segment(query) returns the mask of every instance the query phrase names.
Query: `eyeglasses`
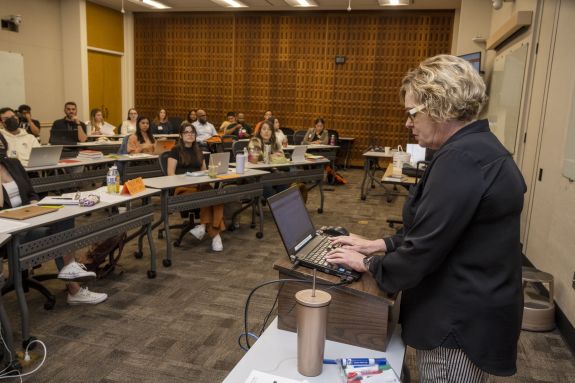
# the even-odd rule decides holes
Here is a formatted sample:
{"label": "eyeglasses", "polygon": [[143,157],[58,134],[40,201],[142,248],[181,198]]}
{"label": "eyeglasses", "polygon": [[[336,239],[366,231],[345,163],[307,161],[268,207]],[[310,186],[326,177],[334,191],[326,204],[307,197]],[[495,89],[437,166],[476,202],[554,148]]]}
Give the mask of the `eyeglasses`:
{"label": "eyeglasses", "polygon": [[415,118],[417,114],[418,113],[425,109],[425,105],[423,104],[421,104],[417,106],[406,111],[406,117],[411,120],[412,123],[414,123]]}
{"label": "eyeglasses", "polygon": [[196,134],[195,132],[191,131],[186,131],[182,132],[182,135],[190,135],[195,136]]}

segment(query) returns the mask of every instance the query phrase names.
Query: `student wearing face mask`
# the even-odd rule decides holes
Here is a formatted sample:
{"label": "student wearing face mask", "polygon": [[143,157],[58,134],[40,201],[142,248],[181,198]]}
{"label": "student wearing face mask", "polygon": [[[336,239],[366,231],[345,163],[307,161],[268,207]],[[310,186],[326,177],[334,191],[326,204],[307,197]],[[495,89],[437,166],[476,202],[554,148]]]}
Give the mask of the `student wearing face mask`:
{"label": "student wearing face mask", "polygon": [[14,112],[11,108],[1,108],[0,113],[1,127],[0,131],[8,143],[10,149],[7,153],[8,157],[16,158],[21,162],[23,166],[27,166],[32,148],[41,146],[38,139],[21,128],[21,122]]}

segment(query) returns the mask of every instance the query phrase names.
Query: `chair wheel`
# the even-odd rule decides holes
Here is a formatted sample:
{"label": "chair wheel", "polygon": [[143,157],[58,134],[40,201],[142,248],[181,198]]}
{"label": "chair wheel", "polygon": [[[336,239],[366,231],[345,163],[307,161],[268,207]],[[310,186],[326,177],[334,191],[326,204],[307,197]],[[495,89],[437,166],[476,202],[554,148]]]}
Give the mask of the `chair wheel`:
{"label": "chair wheel", "polygon": [[150,270],[147,273],[147,275],[149,279],[153,279],[156,278],[156,271]]}
{"label": "chair wheel", "polygon": [[176,247],[180,247],[181,243],[179,240],[177,240],[173,242],[173,246]]}
{"label": "chair wheel", "polygon": [[231,232],[235,231],[236,228],[234,224],[230,224],[229,226],[228,224],[227,230]]}
{"label": "chair wheel", "polygon": [[323,213],[323,209],[322,208],[318,208],[317,211],[318,213],[322,214]]}
{"label": "chair wheel", "polygon": [[250,226],[251,229],[253,229],[257,226],[256,225],[255,223],[251,223]]}
{"label": "chair wheel", "polygon": [[22,345],[25,350],[28,346],[28,350],[32,350],[36,347],[37,343],[36,342],[32,343],[33,341],[37,340],[37,338],[32,336],[22,342]]}
{"label": "chair wheel", "polygon": [[56,302],[54,297],[54,299],[51,299],[44,303],[44,309],[47,310],[52,310],[54,307]]}
{"label": "chair wheel", "polygon": [[135,251],[137,252],[134,252],[134,257],[138,259],[141,259],[143,256],[143,252],[139,251]]}
{"label": "chair wheel", "polygon": [[259,239],[263,238],[263,233],[261,232],[257,232],[256,235],[257,238]]}
{"label": "chair wheel", "polygon": [[361,196],[361,200],[364,201],[366,200],[366,196]]}
{"label": "chair wheel", "polygon": [[170,259],[164,259],[162,262],[163,266],[168,267],[169,267],[173,264],[172,263]]}
{"label": "chair wheel", "polygon": [[164,237],[163,233],[162,231],[158,231],[158,239],[163,239]]}

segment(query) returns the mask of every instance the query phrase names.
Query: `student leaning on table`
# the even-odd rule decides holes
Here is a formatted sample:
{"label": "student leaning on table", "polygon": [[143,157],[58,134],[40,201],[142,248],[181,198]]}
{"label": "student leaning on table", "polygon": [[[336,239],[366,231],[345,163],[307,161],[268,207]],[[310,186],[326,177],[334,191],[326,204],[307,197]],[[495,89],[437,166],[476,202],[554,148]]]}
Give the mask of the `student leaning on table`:
{"label": "student leaning on table", "polygon": [[[206,169],[203,154],[196,140],[197,133],[195,128],[192,124],[188,123],[180,126],[180,138],[178,142],[170,151],[167,163],[167,174],[170,175],[182,174]],[[200,224],[191,229],[189,232],[199,240],[203,239],[207,231],[208,235],[212,238],[212,250],[218,252],[223,250],[223,246],[220,232],[225,230],[224,213],[223,215],[224,206],[221,204],[200,208]],[[192,193],[201,190],[201,188],[195,187],[182,187],[175,190],[175,194],[183,194]],[[204,188],[210,188],[206,184]]]}
{"label": "student leaning on table", "polygon": [[86,123],[88,135],[105,136],[111,136],[115,134],[115,127],[104,120],[103,114],[102,110],[98,108],[93,108],[90,113],[90,120]]}
{"label": "student leaning on table", "polygon": [[129,155],[130,154],[144,153],[151,154],[154,152],[155,140],[151,131],[150,124],[150,120],[144,116],[140,116],[137,121],[137,125],[136,132],[129,137],[127,146]]}
{"label": "student leaning on table", "polygon": [[325,121],[320,117],[315,120],[314,124],[314,128],[308,129],[304,138],[302,141],[302,145],[316,144],[320,144],[327,145],[329,141],[329,133],[327,129],[325,129]]}
{"label": "student leaning on table", "polygon": [[[360,272],[370,271],[382,290],[391,293],[402,291],[400,318],[404,342],[415,349],[421,382],[486,382],[488,374],[508,376],[516,372],[517,343],[520,331],[523,305],[520,234],[520,217],[526,185],[511,155],[490,131],[488,120],[476,120],[486,100],[485,85],[479,74],[467,61],[448,55],[439,55],[425,60],[403,78],[400,92],[405,104],[407,129],[411,130],[419,145],[437,151],[418,184],[411,189],[403,210],[404,231],[398,235],[372,241],[355,236],[338,237],[333,242],[344,246],[331,251],[326,258],[330,263],[347,265]],[[383,256],[370,256],[377,252],[386,252]]]}
{"label": "student leaning on table", "polygon": [[[2,188],[0,195],[0,210],[18,207],[37,202],[38,197],[34,192],[26,171],[18,160],[7,157],[8,145],[6,140],[0,134],[0,181]],[[55,260],[59,270],[58,278],[67,281],[67,303],[72,304],[95,304],[100,303],[107,299],[107,294],[91,292],[87,287],[81,287],[77,281],[85,281],[96,278],[96,274],[86,270],[85,266],[75,261],[74,254],[69,254]],[[38,239],[42,236],[70,229],[74,226],[74,220],[70,219],[53,224],[44,229],[33,229],[23,238],[22,243]]]}

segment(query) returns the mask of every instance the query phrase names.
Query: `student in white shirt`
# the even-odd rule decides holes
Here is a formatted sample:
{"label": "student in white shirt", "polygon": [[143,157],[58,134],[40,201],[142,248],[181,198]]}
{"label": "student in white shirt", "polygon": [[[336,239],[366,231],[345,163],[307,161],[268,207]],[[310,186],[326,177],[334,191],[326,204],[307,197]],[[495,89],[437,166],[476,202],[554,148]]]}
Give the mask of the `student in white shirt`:
{"label": "student in white shirt", "polygon": [[90,113],[90,121],[87,122],[86,125],[88,129],[88,136],[111,136],[115,134],[115,127],[104,120],[103,114],[102,110],[98,108],[93,108]]}
{"label": "student in white shirt", "polygon": [[26,132],[21,126],[22,123],[11,108],[2,108],[0,111],[0,127],[4,128],[0,130],[0,131],[8,143],[10,149],[7,153],[8,157],[16,158],[21,162],[23,166],[27,166],[32,148],[41,146],[37,138],[33,135]]}

